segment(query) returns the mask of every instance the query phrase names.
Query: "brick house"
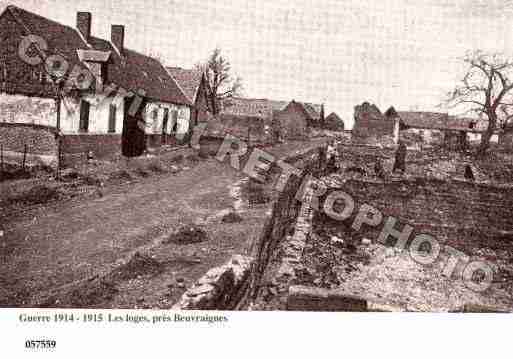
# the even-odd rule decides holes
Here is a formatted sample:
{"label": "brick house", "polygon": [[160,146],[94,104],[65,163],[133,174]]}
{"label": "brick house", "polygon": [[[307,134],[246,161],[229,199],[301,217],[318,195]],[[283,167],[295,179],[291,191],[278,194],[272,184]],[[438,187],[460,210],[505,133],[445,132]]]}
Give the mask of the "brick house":
{"label": "brick house", "polygon": [[[180,134],[188,131],[192,104],[159,61],[124,47],[125,29],[123,25],[112,25],[110,41],[91,36],[92,14],[84,12],[77,13],[76,28],[69,27],[14,6],[8,6],[0,16],[0,88],[3,103],[24,104],[23,111],[0,112],[0,128],[10,127],[8,136],[26,137],[26,132],[22,130],[28,125],[47,126],[59,134],[59,145],[65,161],[70,162],[84,158],[90,152],[96,157],[111,157],[121,153],[127,156],[138,156],[148,148],[172,140],[171,131],[175,126]],[[44,40],[43,45],[30,44],[24,56],[38,60],[30,64],[18,55],[23,43],[22,39],[29,36]],[[59,85],[51,78],[57,73],[62,80]],[[4,140],[7,135],[0,130],[0,140]],[[14,153],[20,148],[10,148]],[[13,132],[13,127],[21,130]]]}
{"label": "brick house", "polygon": [[266,99],[258,99],[238,97],[231,97],[223,101],[218,117],[227,132],[240,138],[242,138],[254,143],[256,142],[261,143],[266,142],[270,139],[272,120],[272,105],[270,101]]}
{"label": "brick house", "polygon": [[293,100],[282,109],[273,111],[273,127],[277,137],[284,139],[300,139],[308,137],[312,128],[321,128],[321,105],[299,102]]}
{"label": "brick house", "polygon": [[390,144],[397,143],[399,132],[399,119],[395,110],[396,109],[390,108],[384,115],[377,106],[368,102],[365,102],[360,105],[355,106],[354,119],[354,126],[352,132],[352,140],[358,143],[374,144],[379,143],[386,143]]}

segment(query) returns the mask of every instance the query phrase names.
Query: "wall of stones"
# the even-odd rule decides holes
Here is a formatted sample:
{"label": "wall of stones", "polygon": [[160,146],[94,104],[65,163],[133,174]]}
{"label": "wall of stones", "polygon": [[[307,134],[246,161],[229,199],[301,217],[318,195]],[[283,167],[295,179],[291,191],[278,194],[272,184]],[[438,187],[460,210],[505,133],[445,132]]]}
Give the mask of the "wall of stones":
{"label": "wall of stones", "polygon": [[55,155],[57,152],[57,144],[54,130],[50,127],[26,124],[0,123],[0,143],[3,147],[4,151],[23,152],[26,144],[28,153],[46,155]]}
{"label": "wall of stones", "polygon": [[174,307],[174,309],[193,309],[197,310],[218,309],[232,309],[247,308],[260,293],[269,263],[275,259],[277,247],[295,228],[301,204],[302,203],[295,198],[304,177],[310,174],[316,176],[323,175],[326,167],[326,151],[324,147],[320,147],[287,158],[285,161],[293,165],[301,171],[300,176],[291,176],[273,204],[273,211],[266,221],[259,239],[254,245],[250,256],[236,255],[222,266],[211,269],[191,287],[184,294]]}
{"label": "wall of stones", "polygon": [[[339,189],[351,195],[355,201],[355,210],[352,217],[346,221],[349,225],[354,220],[358,208],[365,203],[379,209],[385,217],[390,216],[396,217],[399,221],[395,227],[400,230],[407,223],[414,228],[413,234],[424,233],[434,235],[441,241],[460,250],[464,250],[466,245],[474,246],[478,244],[489,246],[500,245],[501,241],[513,239],[511,233],[513,226],[513,190],[512,186],[482,185],[457,180],[451,181],[444,181],[433,179],[397,180],[390,182],[366,181],[352,179],[345,182]],[[364,235],[377,237],[383,226],[372,227],[364,225]]]}
{"label": "wall of stones", "polygon": [[[254,248],[255,267],[252,273],[250,289],[247,305],[253,306],[257,309],[264,309],[265,305],[261,303],[270,287],[275,288],[275,286],[270,284],[279,272],[285,272],[290,269],[287,265],[283,266],[281,247],[284,242],[290,242],[291,237],[296,244],[296,251],[301,251],[301,243],[306,242],[308,227],[306,217],[311,215],[308,206],[304,206],[305,201],[301,202],[297,199],[298,192],[305,177],[309,175],[317,178],[325,174],[326,168],[326,150],[323,146],[300,154],[289,157],[286,161],[302,171],[300,176],[291,176],[274,204],[272,215],[266,224],[258,242]],[[290,260],[294,261],[294,256],[291,252]]]}
{"label": "wall of stones", "polygon": [[81,135],[69,135],[61,137],[61,160],[64,165],[71,165],[82,161],[86,161],[89,152],[92,152],[93,158],[100,159],[111,159],[121,155],[121,144],[122,134],[105,134],[101,135],[87,134]]}

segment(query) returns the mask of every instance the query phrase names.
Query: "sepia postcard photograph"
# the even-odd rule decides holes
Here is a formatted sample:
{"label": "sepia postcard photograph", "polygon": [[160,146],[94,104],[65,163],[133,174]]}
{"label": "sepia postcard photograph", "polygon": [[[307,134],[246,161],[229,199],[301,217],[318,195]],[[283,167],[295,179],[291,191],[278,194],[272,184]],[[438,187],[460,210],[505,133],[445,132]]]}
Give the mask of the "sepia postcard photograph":
{"label": "sepia postcard photograph", "polygon": [[[507,0],[71,0],[0,0],[0,330],[8,334],[0,348],[1,357],[68,357],[78,350],[81,354],[148,355],[149,349],[178,356],[330,356],[345,346],[348,354],[444,357],[448,349],[469,357],[507,357],[508,329],[513,323],[513,1]],[[297,344],[273,350],[288,338]],[[406,346],[385,352],[393,341]]]}

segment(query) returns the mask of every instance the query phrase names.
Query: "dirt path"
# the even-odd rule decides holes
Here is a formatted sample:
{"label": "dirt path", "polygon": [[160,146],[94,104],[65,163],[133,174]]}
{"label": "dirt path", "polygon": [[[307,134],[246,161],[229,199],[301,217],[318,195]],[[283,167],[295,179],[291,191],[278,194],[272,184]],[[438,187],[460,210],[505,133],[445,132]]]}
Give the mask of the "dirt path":
{"label": "dirt path", "polygon": [[[122,193],[113,193],[94,200],[87,200],[78,204],[64,204],[59,208],[29,220],[13,223],[5,229],[5,243],[10,243],[11,247],[5,251],[1,266],[3,298],[11,298],[16,295],[26,298],[18,298],[22,303],[29,304],[35,293],[43,294],[66,284],[83,279],[96,273],[106,270],[136,248],[146,245],[154,238],[177,227],[182,223],[191,223],[200,222],[212,214],[232,206],[229,190],[230,185],[241,179],[241,174],[214,160],[209,160],[176,175],[168,175],[158,178],[154,178],[129,186]],[[245,243],[233,243],[238,247]]]}
{"label": "dirt path", "polygon": [[[21,219],[7,225],[2,242],[0,272],[0,306],[33,306],[43,302],[48,298],[63,295],[90,278],[94,278],[113,271],[128,261],[137,250],[161,262],[164,270],[157,275],[136,277],[116,283],[115,296],[104,298],[92,299],[86,306],[95,307],[132,308],[139,307],[162,308],[170,307],[189,285],[210,268],[221,264],[235,253],[245,254],[251,243],[258,237],[270,204],[264,204],[245,209],[239,197],[244,180],[243,174],[212,158],[201,162],[192,168],[176,174],[148,178],[138,183],[122,186],[97,199],[85,199],[81,202],[70,202],[41,210],[34,217]],[[184,224],[200,225],[207,232],[208,241],[196,244],[180,245],[164,242],[168,235]],[[319,141],[307,143],[284,144],[270,150],[275,156],[281,157],[309,146],[316,146]],[[242,212],[243,221],[239,223],[224,223],[221,217],[232,209]],[[176,288],[177,279],[184,284]]]}

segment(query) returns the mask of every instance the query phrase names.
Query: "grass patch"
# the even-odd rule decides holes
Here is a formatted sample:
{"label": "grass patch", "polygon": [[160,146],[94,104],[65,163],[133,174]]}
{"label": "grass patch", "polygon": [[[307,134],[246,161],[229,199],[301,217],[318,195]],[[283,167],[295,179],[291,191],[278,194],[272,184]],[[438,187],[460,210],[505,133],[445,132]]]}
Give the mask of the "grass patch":
{"label": "grass patch", "polygon": [[19,194],[10,201],[15,202],[22,203],[28,205],[43,204],[58,199],[59,195],[58,191],[54,188],[43,185],[37,185],[32,187],[25,192]]}

